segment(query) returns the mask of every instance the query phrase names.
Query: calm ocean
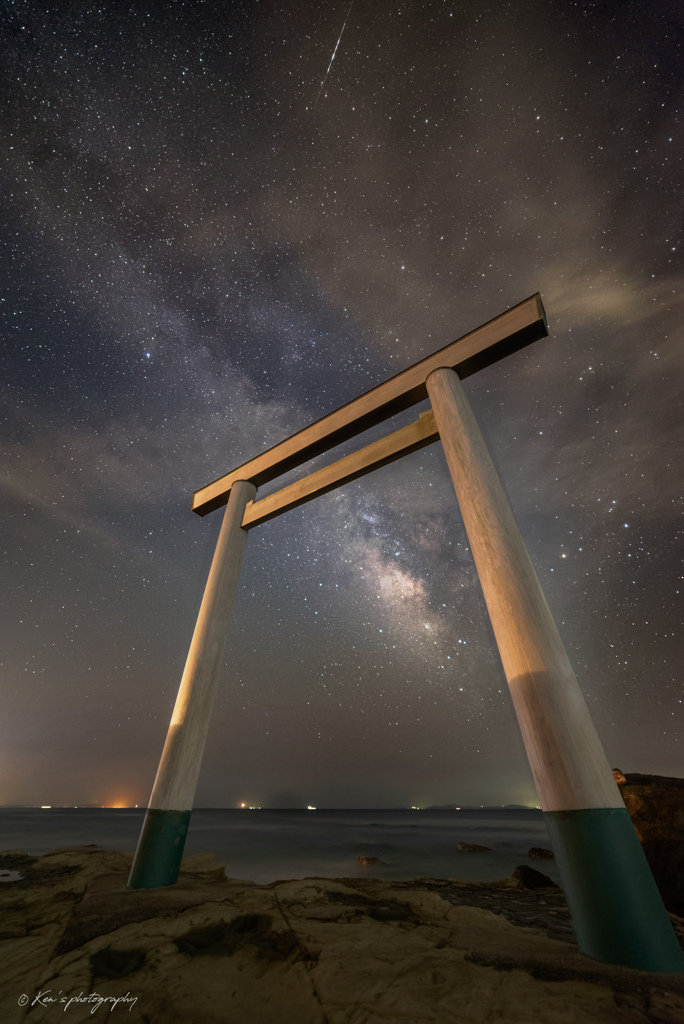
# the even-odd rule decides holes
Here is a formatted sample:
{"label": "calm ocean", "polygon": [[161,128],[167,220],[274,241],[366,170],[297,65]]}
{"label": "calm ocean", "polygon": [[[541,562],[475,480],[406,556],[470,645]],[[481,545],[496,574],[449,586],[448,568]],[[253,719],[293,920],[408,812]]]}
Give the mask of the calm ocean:
{"label": "calm ocean", "polygon": [[[228,876],[260,883],[311,876],[328,877],[365,876],[396,880],[430,877],[483,881],[510,876],[516,865],[529,862],[526,853],[531,846],[549,847],[549,839],[540,810],[511,809],[453,810],[267,810],[199,809],[193,811],[185,853],[210,852],[225,864]],[[144,815],[143,809],[48,809],[0,808],[0,849],[22,849],[34,856],[61,847],[95,844],[107,849],[135,849]],[[491,853],[461,854],[456,850],[459,841],[491,847]],[[554,861],[531,862],[556,881],[560,881]],[[380,858],[386,866],[361,867],[357,861],[360,855]]]}

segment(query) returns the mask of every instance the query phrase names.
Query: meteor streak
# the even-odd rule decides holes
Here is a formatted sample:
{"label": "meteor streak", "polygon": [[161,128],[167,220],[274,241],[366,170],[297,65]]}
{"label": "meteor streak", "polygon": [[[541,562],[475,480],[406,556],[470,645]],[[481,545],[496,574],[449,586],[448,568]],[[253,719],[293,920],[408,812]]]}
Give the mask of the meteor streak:
{"label": "meteor streak", "polygon": [[350,13],[353,5],[354,0],[351,0],[341,31],[331,57],[331,59],[323,80],[322,80],[318,95],[312,109],[315,110],[322,93],[339,45]]}

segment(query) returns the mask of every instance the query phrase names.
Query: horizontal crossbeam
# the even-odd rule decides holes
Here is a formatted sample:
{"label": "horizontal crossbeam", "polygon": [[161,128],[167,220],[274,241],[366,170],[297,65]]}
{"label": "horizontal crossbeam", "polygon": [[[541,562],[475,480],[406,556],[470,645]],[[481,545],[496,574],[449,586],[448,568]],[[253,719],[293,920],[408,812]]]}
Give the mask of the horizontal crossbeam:
{"label": "horizontal crossbeam", "polygon": [[455,369],[461,379],[549,334],[541,298],[537,293],[498,317],[434,353],[235,469],[194,493],[192,510],[202,516],[227,503],[231,487],[238,480],[250,481],[260,486],[426,398],[426,379],[433,370],[443,367]]}
{"label": "horizontal crossbeam", "polygon": [[247,504],[242,521],[243,528],[249,529],[310,501],[346,483],[359,478],[379,468],[433,443],[439,438],[433,414],[431,410],[421,414],[420,419],[309,475],[258,501],[252,501]]}

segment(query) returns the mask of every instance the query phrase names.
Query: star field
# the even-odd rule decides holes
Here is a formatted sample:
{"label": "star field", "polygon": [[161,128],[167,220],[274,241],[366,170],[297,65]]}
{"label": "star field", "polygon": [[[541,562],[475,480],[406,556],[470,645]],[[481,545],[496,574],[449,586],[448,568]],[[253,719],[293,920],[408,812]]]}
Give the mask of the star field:
{"label": "star field", "polygon": [[[675,2],[645,11],[635,3],[354,3],[323,89],[316,100],[349,4],[145,1],[132,5],[6,3],[0,16],[3,218],[0,299],[2,382],[2,804],[147,803],[220,524],[220,511],[202,520],[189,511],[192,491],[539,290],[551,336],[468,378],[465,384],[611,763],[623,770],[682,775],[681,509],[682,233],[682,14]],[[441,447],[438,443],[251,531],[198,796],[198,806],[372,806],[538,802]],[[425,403],[261,489],[260,496],[418,416]]]}

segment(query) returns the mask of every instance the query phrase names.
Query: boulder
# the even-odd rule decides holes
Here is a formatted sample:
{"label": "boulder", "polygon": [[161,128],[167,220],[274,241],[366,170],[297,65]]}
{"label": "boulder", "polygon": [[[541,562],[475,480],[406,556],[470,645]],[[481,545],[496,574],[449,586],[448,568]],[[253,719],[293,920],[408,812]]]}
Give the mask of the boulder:
{"label": "boulder", "polygon": [[526,865],[519,865],[514,870],[512,876],[521,886],[527,889],[534,889],[551,887],[556,888],[560,888],[552,879],[540,872]]}
{"label": "boulder", "polygon": [[481,845],[459,842],[457,846],[458,853],[471,853],[492,852],[490,848]]}
{"label": "boulder", "polygon": [[624,774],[618,769],[614,769],[613,773],[640,840],[644,842],[648,840],[684,840],[684,779],[634,773]]}
{"label": "boulder", "polygon": [[614,769],[613,773],[655,879],[667,910],[671,913],[684,917],[684,779],[635,773],[624,774],[620,769]]}
{"label": "boulder", "polygon": [[362,866],[387,866],[386,863],[379,858],[371,856],[360,855],[358,858],[358,863]]}
{"label": "boulder", "polygon": [[543,860],[554,859],[554,855],[553,851],[545,848],[533,847],[528,850],[528,857],[532,859],[538,859]]}
{"label": "boulder", "polygon": [[642,842],[643,849],[666,908],[671,913],[684,918],[684,841],[655,839]]}

